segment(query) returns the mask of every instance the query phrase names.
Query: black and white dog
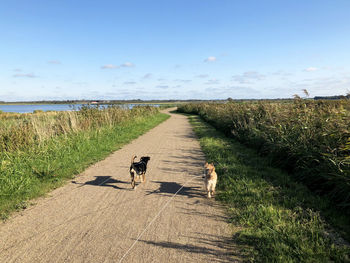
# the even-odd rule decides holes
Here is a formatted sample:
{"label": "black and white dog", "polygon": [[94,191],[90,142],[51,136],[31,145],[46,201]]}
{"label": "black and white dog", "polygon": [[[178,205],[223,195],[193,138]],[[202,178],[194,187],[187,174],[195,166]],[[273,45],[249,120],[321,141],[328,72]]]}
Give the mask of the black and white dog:
{"label": "black and white dog", "polygon": [[134,190],[136,187],[136,181],[135,183],[136,176],[141,177],[141,182],[144,182],[145,180],[145,175],[147,168],[147,164],[150,159],[150,157],[149,156],[145,156],[141,157],[139,162],[134,162],[134,161],[137,156],[134,155],[131,160],[130,172],[131,180],[131,185]]}

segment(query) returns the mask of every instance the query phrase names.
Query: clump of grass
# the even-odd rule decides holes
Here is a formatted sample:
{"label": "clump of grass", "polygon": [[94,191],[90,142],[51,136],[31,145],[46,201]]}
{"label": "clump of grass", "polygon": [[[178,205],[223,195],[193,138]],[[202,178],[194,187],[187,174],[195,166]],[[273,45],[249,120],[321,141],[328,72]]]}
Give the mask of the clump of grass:
{"label": "clump of grass", "polygon": [[180,112],[197,114],[227,135],[231,136],[243,143],[258,150],[259,154],[268,155],[274,164],[290,172],[311,189],[316,192],[328,196],[338,208],[345,212],[350,211],[350,100],[328,101],[315,101],[299,99],[287,102],[232,102],[224,104],[210,103],[187,104],[179,107]]}
{"label": "clump of grass", "polygon": [[[329,206],[328,200],[311,192],[303,185],[298,183],[285,172],[270,166],[268,160],[261,157],[254,151],[225,136],[206,123],[202,121],[196,116],[191,116],[190,120],[200,141],[201,147],[210,163],[214,161],[218,175],[217,195],[216,199],[226,204],[231,224],[240,227],[233,241],[239,244],[247,256],[247,261],[256,262],[349,262],[350,251],[344,240],[336,234],[321,215]],[[347,222],[346,226],[349,234],[349,219],[333,210],[326,212],[331,216]]]}
{"label": "clump of grass", "polygon": [[[157,125],[170,116],[160,113],[157,108],[149,107],[137,107],[131,110],[111,108],[101,110],[97,108],[84,108],[78,112],[30,114],[22,115],[14,115],[5,121],[13,122],[10,128],[3,127],[4,133],[0,134],[4,140],[0,157],[0,217],[5,220],[11,211],[25,208],[28,201],[41,195],[61,185],[68,179],[79,173],[89,165],[104,158],[113,151]],[[10,141],[12,140],[21,140],[21,143]]]}

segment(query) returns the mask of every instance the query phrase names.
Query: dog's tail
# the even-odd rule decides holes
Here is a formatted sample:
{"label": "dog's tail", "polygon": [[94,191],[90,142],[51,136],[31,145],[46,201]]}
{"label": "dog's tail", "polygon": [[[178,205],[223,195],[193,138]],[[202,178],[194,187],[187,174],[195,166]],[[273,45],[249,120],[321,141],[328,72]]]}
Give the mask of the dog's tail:
{"label": "dog's tail", "polygon": [[131,160],[131,165],[132,165],[134,161],[137,156],[135,155],[134,154]]}

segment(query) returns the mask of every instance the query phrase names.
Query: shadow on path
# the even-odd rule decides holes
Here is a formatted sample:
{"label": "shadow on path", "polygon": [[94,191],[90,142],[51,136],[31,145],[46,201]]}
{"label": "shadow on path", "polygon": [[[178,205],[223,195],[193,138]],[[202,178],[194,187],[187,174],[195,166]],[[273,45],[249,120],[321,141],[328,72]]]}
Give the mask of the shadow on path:
{"label": "shadow on path", "polygon": [[119,187],[116,185],[113,184],[129,184],[129,182],[122,181],[118,180],[115,179],[110,176],[95,176],[95,180],[88,181],[84,183],[79,183],[75,181],[72,181],[72,183],[76,184],[80,184],[79,188],[85,185],[90,185],[107,187],[111,187],[116,189],[125,190],[133,190],[130,188],[125,188]]}
{"label": "shadow on path", "polygon": [[[188,243],[184,244],[180,243],[165,241],[159,241],[139,240],[139,241],[149,245],[157,246],[158,247],[175,249],[200,255],[206,255],[207,259],[206,261],[215,262],[238,262],[237,258],[241,257],[243,255],[233,253],[232,240],[227,239],[224,237],[220,237],[212,238],[214,237],[203,238],[196,237],[191,239],[196,243],[196,239],[202,245],[195,245]],[[221,249],[224,248],[224,251]]]}
{"label": "shadow on path", "polygon": [[182,186],[182,185],[175,182],[174,182],[173,182],[151,181],[155,183],[161,184],[159,188],[153,191],[149,191],[148,190],[147,195],[154,194],[165,194],[172,195],[176,193],[178,195],[186,196],[190,198],[197,197],[203,197],[203,192],[201,191],[201,187],[188,187],[184,186],[178,193],[177,192]]}

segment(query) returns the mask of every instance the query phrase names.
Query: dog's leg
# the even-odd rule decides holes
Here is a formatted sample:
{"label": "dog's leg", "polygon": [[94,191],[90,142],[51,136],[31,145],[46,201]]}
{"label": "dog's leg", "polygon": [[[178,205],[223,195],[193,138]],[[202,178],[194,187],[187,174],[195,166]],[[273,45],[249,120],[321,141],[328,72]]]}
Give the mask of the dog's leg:
{"label": "dog's leg", "polygon": [[211,198],[211,194],[210,191],[211,193],[210,184],[209,182],[206,182],[207,197],[210,198]]}
{"label": "dog's leg", "polygon": [[214,195],[215,191],[214,185],[212,183],[210,191],[212,196]]}
{"label": "dog's leg", "polygon": [[214,196],[216,189],[216,185],[217,181],[214,181],[212,188],[212,193]]}
{"label": "dog's leg", "polygon": [[129,174],[131,175],[131,185],[134,190],[136,186],[135,185],[135,177],[134,173]]}
{"label": "dog's leg", "polygon": [[141,182],[145,182],[145,173],[143,173],[142,176]]}

